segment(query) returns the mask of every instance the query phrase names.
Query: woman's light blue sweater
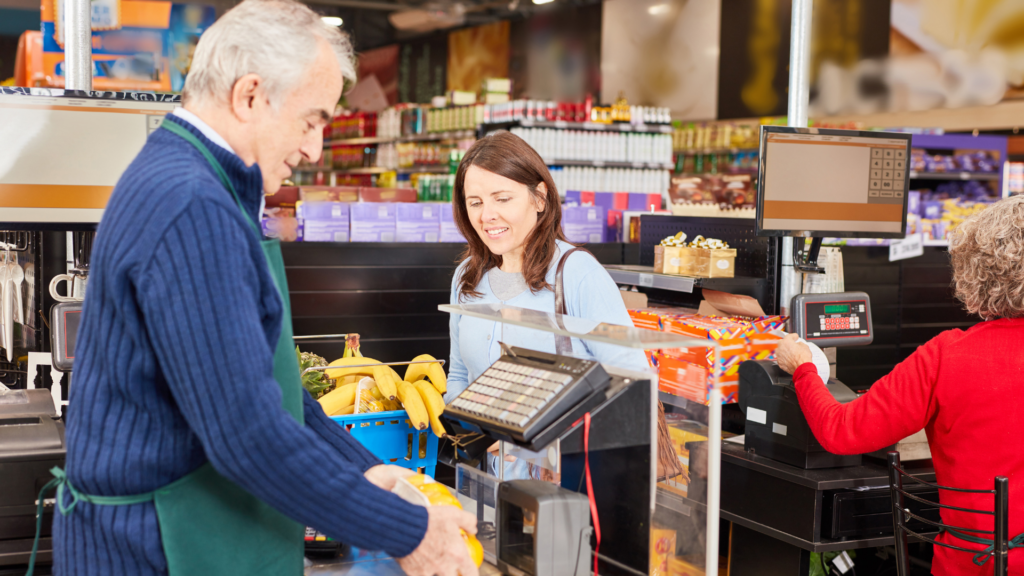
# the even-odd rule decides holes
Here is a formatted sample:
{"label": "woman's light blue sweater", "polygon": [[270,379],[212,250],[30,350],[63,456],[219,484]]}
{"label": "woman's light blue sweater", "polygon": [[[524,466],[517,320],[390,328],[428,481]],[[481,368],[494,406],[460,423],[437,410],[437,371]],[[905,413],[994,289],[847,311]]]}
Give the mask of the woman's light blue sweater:
{"label": "woman's light blue sweater", "polygon": [[[450,321],[451,352],[449,362],[448,390],[444,400],[450,402],[502,355],[499,340],[509,345],[555,354],[555,339],[552,333],[472,317],[452,314]],[[578,252],[569,256],[563,271],[564,291],[568,315],[596,322],[627,326],[632,324],[616,285],[602,265],[590,253]],[[456,271],[452,281],[451,304],[500,303],[504,305],[553,313],[555,309],[553,290],[545,289],[535,293],[528,290],[506,301],[501,301],[492,293],[486,273],[476,288],[481,297],[459,299],[459,281],[466,265],[465,261]],[[630,370],[645,371],[649,368],[643,351],[606,344],[582,341],[572,338],[573,355]],[[558,241],[558,251],[553,258],[545,280],[554,287],[556,267],[563,253],[573,247],[569,243]],[[519,461],[505,466],[505,479],[528,477],[525,462]],[[491,462],[492,473],[496,474],[495,463]]]}

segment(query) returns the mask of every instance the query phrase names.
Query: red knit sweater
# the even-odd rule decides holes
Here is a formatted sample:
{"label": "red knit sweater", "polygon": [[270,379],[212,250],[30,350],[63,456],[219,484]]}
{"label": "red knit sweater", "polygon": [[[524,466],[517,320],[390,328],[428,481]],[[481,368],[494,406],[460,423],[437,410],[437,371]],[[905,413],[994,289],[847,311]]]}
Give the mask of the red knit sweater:
{"label": "red knit sweater", "polygon": [[[872,387],[866,395],[842,406],[826,391],[812,363],[802,364],[793,375],[800,404],[815,436],[826,450],[838,454],[857,454],[877,450],[892,445],[922,429],[926,430],[939,485],[972,489],[992,489],[994,476],[1006,476],[1009,480],[1010,538],[1024,532],[1024,319],[1002,319],[979,324],[966,331],[947,330],[925,344]],[[983,568],[972,563],[972,555],[936,546],[932,570],[934,576],[979,576],[994,573],[991,559]],[[993,496],[941,491],[942,504],[975,509],[993,510]],[[944,510],[941,517],[946,524],[992,530],[992,517]],[[1010,575],[1024,576],[1024,549],[1010,551]],[[980,546],[943,534],[940,541],[972,549]]]}

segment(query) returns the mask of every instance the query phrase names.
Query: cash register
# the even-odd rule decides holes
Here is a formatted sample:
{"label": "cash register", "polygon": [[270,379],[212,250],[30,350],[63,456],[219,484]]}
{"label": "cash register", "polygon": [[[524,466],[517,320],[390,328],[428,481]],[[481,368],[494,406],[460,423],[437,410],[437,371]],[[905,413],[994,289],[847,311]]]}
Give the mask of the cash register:
{"label": "cash register", "polygon": [[[744,445],[757,454],[804,469],[828,468],[860,465],[861,455],[835,455],[825,450],[814,436],[800,408],[792,376],[782,371],[774,361],[747,361],[740,365],[739,405],[746,416]],[[803,294],[795,296],[790,309],[792,330],[802,338],[821,347],[832,346],[837,347],[870,344],[873,338],[870,298],[863,291],[821,294]],[[855,393],[835,378],[829,378],[826,388],[838,402],[846,403],[858,398]]]}
{"label": "cash register", "polygon": [[[902,239],[906,233],[911,135],[882,132],[763,126],[760,139],[759,184],[754,229],[758,236],[793,237],[792,263],[783,262],[780,300],[790,303],[791,332],[822,347],[838,347],[869,344],[873,337],[870,300],[865,292],[792,295],[787,286],[799,285],[801,274],[823,273],[817,262],[823,237]],[[829,454],[815,439],[801,411],[791,376],[781,371],[773,361],[748,361],[740,365],[739,404],[746,417],[744,447],[760,455],[804,469],[860,465],[862,457]],[[837,401],[844,403],[857,399],[855,394],[840,381],[830,377],[825,386]]]}

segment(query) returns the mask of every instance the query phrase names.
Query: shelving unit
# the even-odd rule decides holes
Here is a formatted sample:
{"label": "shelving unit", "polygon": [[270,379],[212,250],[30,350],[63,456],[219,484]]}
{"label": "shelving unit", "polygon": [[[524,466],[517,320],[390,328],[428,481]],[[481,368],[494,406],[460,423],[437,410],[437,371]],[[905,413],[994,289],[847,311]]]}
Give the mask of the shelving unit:
{"label": "shelving unit", "polygon": [[695,288],[708,288],[732,293],[736,287],[752,288],[767,281],[763,278],[744,277],[722,278],[700,278],[654,273],[652,266],[625,265],[606,265],[605,268],[614,281],[619,284],[650,288],[687,293],[692,293]]}
{"label": "shelving unit", "polygon": [[392,171],[399,173],[426,173],[445,174],[449,173],[449,167],[446,165],[432,165],[408,167],[397,168],[375,167],[360,167],[341,169],[315,168],[314,167],[296,168],[294,172],[321,172],[339,174],[351,174],[355,175],[376,174]]}
{"label": "shelving unit", "polygon": [[475,138],[474,130],[463,130],[461,131],[440,132],[396,137],[370,137],[330,140],[332,141],[325,141],[324,146],[329,147],[335,145],[369,145],[389,143],[417,142]]}
{"label": "shelving unit", "polygon": [[966,180],[993,181],[998,181],[1002,178],[1000,173],[957,172],[947,173],[933,173],[910,171],[910,179],[925,180]]}
{"label": "shelving unit", "polygon": [[619,168],[646,169],[653,169],[666,170],[673,169],[673,163],[649,162],[634,162],[614,161],[592,160],[569,160],[557,159],[551,160],[545,159],[545,163],[549,166],[573,166],[596,167]]}
{"label": "shelving unit", "polygon": [[479,127],[483,132],[515,126],[542,128],[572,129],[577,130],[622,132],[643,133],[664,133],[671,134],[674,128],[669,124],[654,124],[650,125],[642,124],[604,124],[588,122],[547,121],[533,120],[521,120],[509,122],[483,124]]}

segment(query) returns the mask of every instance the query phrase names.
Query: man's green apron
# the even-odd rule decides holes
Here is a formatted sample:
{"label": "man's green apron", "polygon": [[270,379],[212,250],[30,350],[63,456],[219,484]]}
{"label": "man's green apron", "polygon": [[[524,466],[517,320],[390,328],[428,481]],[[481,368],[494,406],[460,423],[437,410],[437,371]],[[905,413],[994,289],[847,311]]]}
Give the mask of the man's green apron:
{"label": "man's green apron", "polygon": [[[127,505],[153,501],[156,508],[162,543],[171,576],[208,574],[220,576],[298,575],[303,573],[304,528],[215,471],[211,464],[207,464],[168,485],[146,494],[114,497],[85,495],[77,491],[58,467],[53,470],[55,478],[43,490],[57,486],[57,502],[62,514],[70,514],[78,500],[100,505]],[[273,361],[274,377],[281,389],[283,408],[303,425],[303,400],[299,368],[294,346],[287,284],[279,239],[260,240],[270,272],[283,302],[282,326]],[[186,129],[172,122],[164,122],[162,128],[183,138],[201,153],[230,192],[255,234],[262,238],[258,226],[245,211],[233,186],[223,168],[202,141]],[[38,505],[36,545],[41,524],[43,497],[41,493]],[[64,505],[64,489],[71,493],[71,505]],[[34,546],[29,571],[31,575],[36,553]]]}

